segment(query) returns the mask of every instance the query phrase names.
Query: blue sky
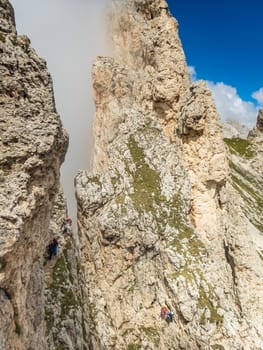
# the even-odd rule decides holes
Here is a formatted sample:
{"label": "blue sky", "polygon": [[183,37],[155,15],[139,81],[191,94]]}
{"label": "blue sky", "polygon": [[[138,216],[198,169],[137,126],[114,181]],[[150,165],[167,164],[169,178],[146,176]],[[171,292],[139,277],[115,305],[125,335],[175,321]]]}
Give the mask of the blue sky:
{"label": "blue sky", "polygon": [[263,106],[263,67],[262,22],[263,0],[222,0],[218,1],[204,0],[168,0],[169,10],[179,22],[179,32],[188,65],[192,67],[192,71],[197,79],[203,79],[209,81],[209,86],[213,92],[222,119],[238,119],[243,123],[253,125],[256,117],[258,108]]}

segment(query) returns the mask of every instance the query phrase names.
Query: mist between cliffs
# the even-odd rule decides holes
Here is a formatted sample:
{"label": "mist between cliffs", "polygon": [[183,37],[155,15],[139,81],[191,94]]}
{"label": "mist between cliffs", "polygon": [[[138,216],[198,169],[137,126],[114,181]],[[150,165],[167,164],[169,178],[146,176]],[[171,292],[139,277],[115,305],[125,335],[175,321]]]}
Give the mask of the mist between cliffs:
{"label": "mist between cliffs", "polygon": [[14,8],[18,34],[25,34],[30,38],[32,46],[40,57],[44,58],[47,62],[48,68],[53,80],[55,98],[57,110],[61,117],[64,126],[69,134],[70,142],[68,151],[61,172],[63,189],[67,198],[69,212],[71,216],[75,217],[76,207],[74,189],[74,179],[79,169],[89,169],[92,147],[92,122],[95,111],[92,95],[91,69],[94,59],[99,55],[110,55],[109,39],[107,35],[106,22],[108,0],[91,1],[87,0],[10,0]]}

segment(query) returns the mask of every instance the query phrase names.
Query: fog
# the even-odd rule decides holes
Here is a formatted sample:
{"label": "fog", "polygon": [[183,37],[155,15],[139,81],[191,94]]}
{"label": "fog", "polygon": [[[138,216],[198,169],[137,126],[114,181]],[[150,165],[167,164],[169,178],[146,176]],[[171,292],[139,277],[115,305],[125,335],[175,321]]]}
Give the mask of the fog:
{"label": "fog", "polygon": [[15,0],[10,0],[14,8],[18,34],[25,34],[30,38],[32,47],[36,50],[37,54],[47,61],[48,69],[52,76],[57,110],[61,117],[64,126],[69,134],[70,140],[69,150],[62,168],[62,183],[67,199],[70,216],[75,217],[76,208],[74,189],[74,178],[79,169],[90,169],[92,138],[92,121],[94,113],[94,105],[92,97],[92,88],[91,75],[92,63],[97,55],[109,55],[110,50],[108,45],[106,25],[106,16],[107,0]]}

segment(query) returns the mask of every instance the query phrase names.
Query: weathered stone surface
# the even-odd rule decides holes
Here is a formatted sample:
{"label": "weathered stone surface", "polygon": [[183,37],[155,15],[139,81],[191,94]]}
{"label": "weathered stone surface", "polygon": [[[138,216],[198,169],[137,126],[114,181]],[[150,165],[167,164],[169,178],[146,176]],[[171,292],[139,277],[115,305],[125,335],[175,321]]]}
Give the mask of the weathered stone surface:
{"label": "weathered stone surface", "polygon": [[263,126],[263,111],[261,108],[258,113],[257,120],[255,128],[254,128],[249,132],[248,137],[249,138],[256,138],[258,136],[260,138],[262,138]]}
{"label": "weathered stone surface", "polygon": [[83,324],[82,311],[83,298],[81,290],[80,271],[80,265],[78,260],[79,254],[76,237],[71,225],[67,225],[67,231],[63,233],[61,229],[61,224],[64,219],[68,217],[66,202],[62,190],[58,194],[53,207],[49,230],[49,237],[51,241],[55,236],[59,243],[58,256],[50,259],[47,252],[44,263],[45,283],[45,301],[44,305],[45,309],[46,337],[49,350],[56,350],[60,348],[71,350],[82,350],[87,346],[85,336],[83,332],[84,326]]}
{"label": "weathered stone surface", "polygon": [[0,349],[48,349],[45,334],[44,305],[45,307],[43,257],[49,238],[49,222],[54,201],[59,188],[59,169],[64,157],[67,147],[68,139],[55,108],[51,79],[47,69],[45,61],[39,58],[30,46],[28,37],[16,35],[13,9],[8,1],[0,0],[0,47],[1,57],[0,68],[1,72],[0,99],[1,116],[0,125],[0,293]]}
{"label": "weathered stone surface", "polygon": [[[76,178],[80,243],[72,231],[66,236],[61,233],[61,220],[67,213],[65,200],[59,186],[59,168],[67,148],[67,137],[55,109],[51,80],[44,61],[36,56],[27,38],[16,34],[13,11],[8,1],[0,0],[1,104],[0,137],[0,349],[28,349],[97,349],[161,349],[217,349],[234,350],[263,348],[262,329],[263,300],[262,281],[263,274],[262,203],[262,133],[259,119],[255,133],[250,133],[249,140],[225,139],[229,152],[223,142],[223,134],[211,94],[203,82],[191,83],[178,33],[178,24],[170,15],[165,0],[135,0],[113,1],[111,24],[115,49],[114,58],[99,57],[94,64],[93,81],[96,110],[94,125],[94,149],[93,172],[80,171]],[[59,239],[59,255],[48,261],[45,246],[54,235]],[[165,304],[175,312],[174,321],[169,325],[160,318],[160,309]]]}
{"label": "weathered stone surface", "polygon": [[248,137],[249,129],[246,125],[241,125],[238,121],[234,120],[228,120],[223,123],[223,134],[225,138],[241,138],[245,139]]}
{"label": "weathered stone surface", "polygon": [[[79,172],[76,178],[76,192],[78,203],[78,221],[81,244],[82,263],[87,281],[84,291],[85,299],[85,322],[91,345],[95,349],[242,349],[259,349],[263,348],[262,329],[262,294],[260,283],[263,276],[263,268],[254,237],[257,230],[243,212],[240,197],[232,185],[222,130],[211,94],[203,82],[191,83],[177,30],[177,22],[170,16],[165,1],[126,0],[114,2],[111,19],[115,52],[115,58],[99,57],[94,64],[93,81],[96,110],[94,125],[94,150],[93,173]],[[174,322],[169,327],[160,318],[160,307],[166,304],[176,312]]]}

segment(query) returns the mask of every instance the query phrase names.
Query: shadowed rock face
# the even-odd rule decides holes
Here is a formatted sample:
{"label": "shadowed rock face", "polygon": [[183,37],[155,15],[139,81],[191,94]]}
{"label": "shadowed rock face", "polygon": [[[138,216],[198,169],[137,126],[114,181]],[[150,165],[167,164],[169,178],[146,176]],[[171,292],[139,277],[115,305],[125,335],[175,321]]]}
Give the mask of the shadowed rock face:
{"label": "shadowed rock face", "polygon": [[26,37],[17,35],[15,27],[13,10],[8,1],[0,0],[0,44],[1,60],[0,67],[1,71],[0,102],[1,113],[0,128],[0,302],[0,349],[47,349],[45,334],[44,311],[45,302],[44,295],[44,284],[43,257],[46,245],[49,240],[49,224],[52,207],[59,188],[59,170],[67,148],[68,138],[55,108],[52,83],[45,61],[39,58],[30,46],[30,40]]}
{"label": "shadowed rock face", "polygon": [[[76,192],[78,203],[78,221],[81,243],[82,263],[86,279],[84,288],[85,302],[85,323],[92,349],[219,349],[262,348],[262,291],[260,286],[263,272],[261,259],[257,252],[258,246],[253,238],[258,229],[247,219],[240,206],[241,200],[230,179],[226,150],[218,117],[211,94],[203,82],[191,83],[178,33],[178,24],[170,15],[165,1],[126,0],[114,2],[110,18],[115,52],[114,58],[98,57],[93,68],[93,81],[96,110],[94,125],[94,148],[93,173],[79,172],[76,178]],[[175,311],[174,322],[168,326],[160,318],[160,310],[164,303]]]}

